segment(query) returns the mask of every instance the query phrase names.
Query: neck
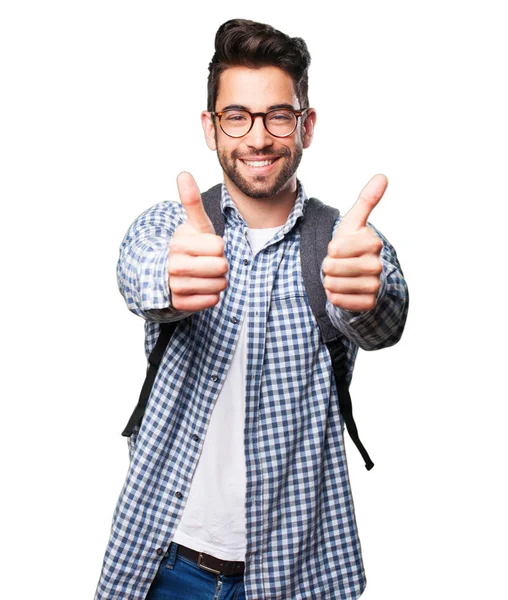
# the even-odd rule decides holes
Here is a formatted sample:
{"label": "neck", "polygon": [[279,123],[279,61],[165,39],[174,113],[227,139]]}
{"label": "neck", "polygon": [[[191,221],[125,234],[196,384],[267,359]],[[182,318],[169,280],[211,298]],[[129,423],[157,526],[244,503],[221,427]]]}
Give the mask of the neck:
{"label": "neck", "polygon": [[237,208],[249,227],[258,229],[278,227],[285,224],[294,205],[297,195],[297,184],[296,177],[290,179],[281,191],[275,195],[265,198],[251,198],[244,193],[225,175],[224,177],[226,188]]}

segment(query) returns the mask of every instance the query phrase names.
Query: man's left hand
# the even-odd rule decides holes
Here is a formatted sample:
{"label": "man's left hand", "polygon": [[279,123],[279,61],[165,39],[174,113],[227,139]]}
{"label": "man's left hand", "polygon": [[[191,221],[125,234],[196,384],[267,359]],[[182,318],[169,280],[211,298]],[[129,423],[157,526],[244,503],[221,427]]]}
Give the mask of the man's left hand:
{"label": "man's left hand", "polygon": [[324,285],[327,296],[331,303],[344,309],[363,312],[374,308],[381,281],[382,265],[379,257],[383,244],[372,228],[366,225],[371,212],[381,199],[389,182],[385,175],[375,175],[363,189],[354,205],[341,220],[334,236],[328,247],[328,254],[322,265],[324,276]]}

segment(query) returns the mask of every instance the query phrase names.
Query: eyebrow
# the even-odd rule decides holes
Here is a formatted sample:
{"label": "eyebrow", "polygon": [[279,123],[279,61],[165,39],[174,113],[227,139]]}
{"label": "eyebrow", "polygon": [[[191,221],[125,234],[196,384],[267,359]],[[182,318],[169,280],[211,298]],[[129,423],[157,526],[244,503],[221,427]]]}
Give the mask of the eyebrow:
{"label": "eyebrow", "polygon": [[[293,105],[288,103],[280,103],[282,104],[277,104],[269,106],[267,110],[268,111],[272,110],[285,109],[295,110]],[[222,109],[222,111],[231,110],[242,110],[249,111],[249,108],[243,105],[233,104],[232,105],[228,105]]]}

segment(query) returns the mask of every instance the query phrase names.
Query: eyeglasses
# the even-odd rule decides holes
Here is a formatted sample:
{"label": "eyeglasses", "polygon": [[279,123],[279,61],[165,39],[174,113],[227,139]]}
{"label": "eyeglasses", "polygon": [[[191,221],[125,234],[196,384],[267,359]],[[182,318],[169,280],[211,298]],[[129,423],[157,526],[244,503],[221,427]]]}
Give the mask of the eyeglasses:
{"label": "eyeglasses", "polygon": [[218,117],[220,126],[223,132],[230,137],[237,138],[242,137],[248,133],[252,128],[254,123],[254,119],[259,116],[263,118],[263,122],[266,129],[270,134],[276,137],[288,137],[295,131],[298,122],[298,118],[304,115],[308,108],[298,110],[286,108],[271,110],[265,113],[262,112],[252,113],[246,110],[229,109],[224,111],[216,112],[211,112],[212,116]]}

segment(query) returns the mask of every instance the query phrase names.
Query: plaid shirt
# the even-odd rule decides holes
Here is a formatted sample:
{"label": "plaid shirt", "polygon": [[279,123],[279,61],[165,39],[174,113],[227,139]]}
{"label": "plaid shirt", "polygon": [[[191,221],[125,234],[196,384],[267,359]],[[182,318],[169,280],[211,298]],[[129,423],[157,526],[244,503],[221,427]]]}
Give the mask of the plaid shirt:
{"label": "plaid shirt", "polygon": [[[226,220],[224,253],[229,263],[228,286],[216,307],[191,315],[171,309],[167,275],[168,243],[176,227],[186,219],[182,205],[165,201],[149,209],[134,222],[121,245],[118,267],[118,284],[130,310],[146,319],[146,353],[150,352],[157,339],[160,321],[180,321],[161,363],[141,427],[130,437],[130,467],[114,513],[111,533],[95,600],[144,600],[184,509],[213,407],[230,366],[242,320],[247,318],[248,336],[245,419],[246,493],[246,550],[245,591],[247,600],[355,599],[360,596],[366,585],[345,456],[342,421],[328,351],[320,341],[319,331],[307,299],[301,274],[299,220],[304,213],[307,198],[300,183],[297,198],[286,223],[257,255],[253,257],[245,232],[246,224],[223,186],[221,204]],[[382,283],[375,309],[364,313],[349,312],[328,304],[329,317],[344,336],[348,354],[348,375],[350,381],[358,346],[370,351],[396,343],[401,336],[407,312],[407,289],[393,247],[378,233],[383,241],[381,259],[383,266]]]}

